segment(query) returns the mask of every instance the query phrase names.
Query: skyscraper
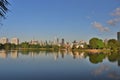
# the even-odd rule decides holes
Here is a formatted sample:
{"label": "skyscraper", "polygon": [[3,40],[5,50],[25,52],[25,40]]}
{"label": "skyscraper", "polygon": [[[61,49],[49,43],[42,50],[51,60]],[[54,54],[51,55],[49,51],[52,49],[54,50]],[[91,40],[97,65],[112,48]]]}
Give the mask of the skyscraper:
{"label": "skyscraper", "polygon": [[117,40],[120,41],[120,32],[117,32]]}
{"label": "skyscraper", "polygon": [[64,38],[62,38],[62,45],[66,44],[65,43]]}

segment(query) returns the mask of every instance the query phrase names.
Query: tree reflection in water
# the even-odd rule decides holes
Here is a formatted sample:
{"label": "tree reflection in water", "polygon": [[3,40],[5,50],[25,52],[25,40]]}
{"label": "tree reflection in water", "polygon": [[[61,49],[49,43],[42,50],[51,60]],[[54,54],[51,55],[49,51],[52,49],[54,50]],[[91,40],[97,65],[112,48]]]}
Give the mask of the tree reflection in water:
{"label": "tree reflection in water", "polygon": [[[117,53],[117,52],[105,54],[106,53],[98,53],[80,52],[74,51],[70,52],[66,51],[48,51],[30,50],[19,50],[6,51],[2,50],[1,52],[0,50],[0,55],[1,63],[4,64],[4,62],[8,60],[8,61],[12,60],[9,65],[9,66],[13,64],[14,64],[21,69],[24,69],[26,67],[22,68],[21,68],[21,64],[26,66],[29,65],[27,69],[30,67],[30,69],[37,72],[42,74],[41,72],[42,70],[46,70],[45,73],[50,71],[50,75],[53,71],[51,70],[55,70],[54,72],[58,71],[62,73],[58,73],[61,75],[64,74],[60,71],[66,72],[66,75],[69,74],[71,78],[72,77],[71,75],[77,76],[79,78],[86,76],[89,78],[91,78],[89,75],[93,77],[92,78],[91,80],[98,80],[95,78],[101,78],[101,80],[103,80],[103,78],[106,78],[108,80],[120,80],[120,74],[118,65],[119,66],[120,66],[120,53]],[[18,70],[19,72],[19,69],[15,69],[15,71]],[[83,61],[83,63],[81,62],[79,61]],[[14,63],[15,61],[16,63],[16,64]],[[36,66],[37,64],[38,66],[38,67]],[[35,68],[35,69],[32,68],[36,67]],[[117,64],[118,66],[116,67]],[[107,61],[107,65],[106,63]],[[63,75],[62,77],[64,77]],[[86,80],[85,78],[84,80]],[[88,78],[87,80],[89,80]],[[117,62],[119,63],[116,63]],[[116,65],[113,65],[114,64]],[[18,65],[20,66],[17,66]],[[7,71],[6,72],[7,74]],[[56,73],[55,74],[56,76]],[[81,75],[83,76],[80,76]]]}
{"label": "tree reflection in water", "polygon": [[0,53],[0,58],[5,58],[9,57],[8,54],[10,54],[10,57],[15,59],[19,57],[19,54],[24,55],[28,56],[26,55],[28,55],[32,57],[35,56],[41,55],[42,54],[46,56],[50,54],[54,56],[54,60],[57,60],[60,56],[63,60],[64,59],[66,55],[70,55],[74,58],[72,59],[84,59],[88,57],[90,62],[94,64],[102,63],[104,60],[105,59],[107,58],[110,62],[118,62],[118,66],[120,66],[120,53],[115,52],[113,53],[114,52],[106,54],[104,53],[93,53],[79,52],[75,51],[69,52],[62,50],[64,51],[55,51],[57,52],[51,51],[47,51],[33,50],[23,50],[17,51],[19,50],[13,50],[9,51],[1,50]]}

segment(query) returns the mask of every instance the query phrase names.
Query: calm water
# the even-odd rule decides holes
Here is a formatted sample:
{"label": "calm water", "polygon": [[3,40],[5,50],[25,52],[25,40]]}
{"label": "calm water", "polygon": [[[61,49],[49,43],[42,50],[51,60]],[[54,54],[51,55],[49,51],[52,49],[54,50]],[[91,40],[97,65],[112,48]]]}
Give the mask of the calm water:
{"label": "calm water", "polygon": [[74,52],[52,52],[30,51],[0,51],[0,80],[120,80],[120,53],[102,54],[95,54],[95,55],[88,53],[80,52],[82,53]]}

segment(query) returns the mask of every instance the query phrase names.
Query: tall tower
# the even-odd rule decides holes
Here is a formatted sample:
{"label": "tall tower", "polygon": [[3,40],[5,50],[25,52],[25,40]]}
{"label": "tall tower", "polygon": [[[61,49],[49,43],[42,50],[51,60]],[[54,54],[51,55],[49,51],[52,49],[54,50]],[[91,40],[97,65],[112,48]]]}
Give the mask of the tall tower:
{"label": "tall tower", "polygon": [[65,43],[64,38],[62,38],[62,45],[66,44]]}
{"label": "tall tower", "polygon": [[120,41],[120,32],[117,32],[117,40]]}
{"label": "tall tower", "polygon": [[59,38],[57,38],[57,44],[59,44]]}

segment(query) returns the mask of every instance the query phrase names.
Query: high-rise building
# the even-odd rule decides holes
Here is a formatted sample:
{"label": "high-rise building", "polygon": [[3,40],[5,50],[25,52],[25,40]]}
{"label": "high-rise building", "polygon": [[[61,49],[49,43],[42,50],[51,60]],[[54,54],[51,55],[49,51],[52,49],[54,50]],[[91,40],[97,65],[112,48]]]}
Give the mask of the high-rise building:
{"label": "high-rise building", "polygon": [[8,38],[4,37],[0,39],[0,43],[3,44],[9,43],[8,42]]}
{"label": "high-rise building", "polygon": [[57,38],[57,44],[59,44],[59,38]]}
{"label": "high-rise building", "polygon": [[19,39],[17,38],[12,38],[11,41],[12,44],[14,44],[18,45],[19,43]]}
{"label": "high-rise building", "polygon": [[62,45],[66,44],[65,43],[64,37],[62,40]]}
{"label": "high-rise building", "polygon": [[120,32],[117,32],[117,40],[120,41]]}

